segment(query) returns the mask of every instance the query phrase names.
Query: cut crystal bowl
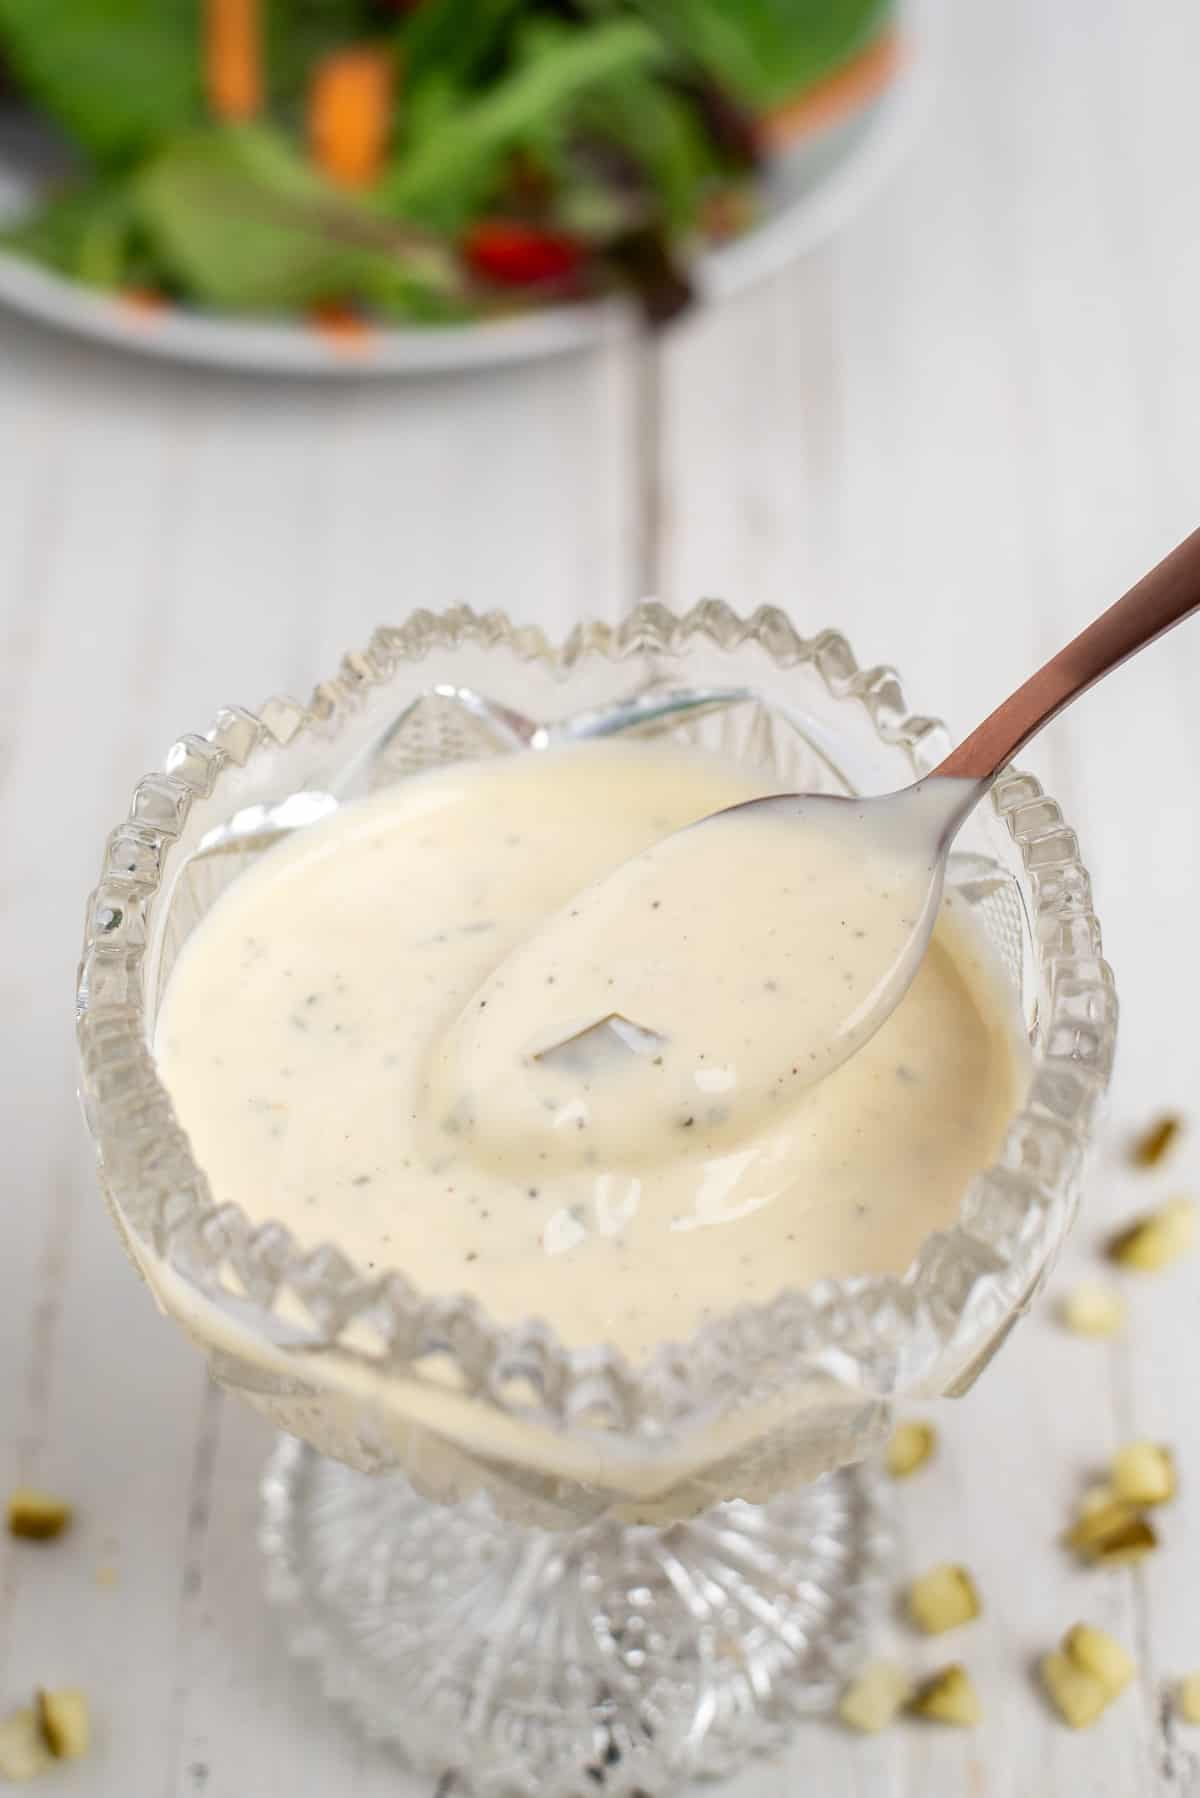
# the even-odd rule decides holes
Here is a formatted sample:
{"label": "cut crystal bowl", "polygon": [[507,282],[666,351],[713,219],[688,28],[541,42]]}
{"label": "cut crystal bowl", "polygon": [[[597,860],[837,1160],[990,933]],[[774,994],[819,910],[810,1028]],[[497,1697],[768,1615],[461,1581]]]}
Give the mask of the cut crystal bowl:
{"label": "cut crystal bowl", "polygon": [[159,1301],[206,1352],[215,1375],[287,1431],[265,1482],[263,1527],[273,1593],[291,1620],[294,1647],[318,1663],[326,1689],[411,1759],[495,1794],[654,1793],[774,1743],[791,1717],[824,1706],[858,1653],[879,1591],[886,1538],[874,1477],[854,1468],[877,1448],[896,1401],[966,1392],[1038,1288],[1070,1222],[1113,1051],[1117,1004],[1074,832],[1032,776],[1008,770],[961,834],[948,879],[990,936],[1028,1028],[1032,1077],[997,1159],[964,1191],[958,1224],[929,1238],[905,1274],[826,1282],[727,1312],[633,1365],[607,1344],[568,1349],[542,1321],[500,1324],[472,1297],[419,1290],[404,1270],[364,1271],[332,1243],[302,1243],[272,1219],[269,1193],[253,1219],[210,1189],[157,1075],[151,1047],[156,1011],[179,949],[218,896],[271,845],[351,799],[450,760],[536,752],[550,742],[635,731],[706,747],[800,791],[890,791],[935,766],[949,746],[941,725],[911,712],[892,669],[860,667],[837,631],[804,638],[776,607],[743,618],[712,600],[682,616],[646,603],[618,625],[583,622],[559,645],[499,614],[417,612],[349,656],[308,701],[221,712],[207,735],[180,738],[111,836],[89,909],[78,996],[83,1095],[105,1194],[127,1249]]}

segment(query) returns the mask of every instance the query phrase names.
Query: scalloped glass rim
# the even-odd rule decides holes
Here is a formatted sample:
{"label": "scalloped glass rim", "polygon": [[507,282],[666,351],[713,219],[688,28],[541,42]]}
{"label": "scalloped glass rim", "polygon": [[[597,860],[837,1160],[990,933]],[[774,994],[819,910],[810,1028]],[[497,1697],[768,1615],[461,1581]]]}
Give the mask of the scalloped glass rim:
{"label": "scalloped glass rim", "polygon": [[[557,647],[536,627],[514,627],[502,612],[419,611],[344,658],[337,676],[317,687],[308,706],[271,699],[258,714],[223,710],[206,737],[185,737],[168,752],[164,771],[138,783],[127,819],[109,837],[101,883],[90,899],[78,994],[82,1097],[117,1226],[276,1347],[338,1351],[390,1372],[412,1371],[433,1355],[454,1362],[465,1393],[526,1422],[621,1429],[652,1438],[699,1413],[749,1403],[769,1367],[773,1392],[812,1376],[871,1398],[965,1390],[1035,1290],[1071,1221],[1088,1136],[1111,1069],[1118,1006],[1075,836],[1033,776],[1009,769],[994,786],[991,802],[1021,852],[1032,890],[1030,921],[1046,987],[1028,1102],[1011,1123],[997,1163],[971,1183],[956,1227],[928,1239],[906,1275],[830,1281],[711,1319],[685,1344],[664,1344],[636,1367],[608,1345],[568,1351],[544,1323],[497,1326],[475,1300],[451,1295],[422,1295],[402,1273],[364,1275],[333,1244],[301,1252],[280,1223],[253,1224],[236,1206],[215,1205],[149,1054],[141,983],[149,910],[163,886],[164,862],[194,797],[215,793],[231,772],[309,732],[334,736],[364,693],[434,650],[476,644],[565,674],[588,657],[613,661],[680,652],[698,636],[727,651],[752,641],[778,669],[809,664],[834,698],[863,705],[880,740],[904,749],[916,776],[936,763],[947,741],[937,721],[910,712],[894,670],[859,667],[842,635],[830,629],[803,639],[782,610],[765,606],[743,619],[722,601],[704,600],[681,617],[655,601],[642,604],[619,624],[581,622]],[[275,1308],[285,1288],[293,1301],[286,1323]],[[363,1325],[383,1353],[363,1354]],[[296,1300],[313,1327],[294,1324]]]}

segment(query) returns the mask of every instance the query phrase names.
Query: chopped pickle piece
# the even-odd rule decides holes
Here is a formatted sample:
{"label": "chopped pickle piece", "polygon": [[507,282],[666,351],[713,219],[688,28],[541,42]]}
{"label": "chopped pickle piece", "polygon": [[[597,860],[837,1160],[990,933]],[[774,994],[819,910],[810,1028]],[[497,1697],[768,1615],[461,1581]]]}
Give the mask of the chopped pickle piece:
{"label": "chopped pickle piece", "polygon": [[1186,1723],[1200,1725],[1200,1671],[1185,1676],[1178,1681],[1175,1693],[1175,1703],[1178,1714]]}
{"label": "chopped pickle piece", "polygon": [[1119,1334],[1125,1326],[1127,1309],[1123,1296],[1111,1288],[1096,1282],[1082,1282],[1065,1295],[1061,1308],[1061,1318],[1066,1327],[1079,1334],[1096,1337],[1109,1337]]}
{"label": "chopped pickle piece", "polygon": [[926,1633],[937,1634],[962,1625],[978,1617],[981,1611],[980,1599],[972,1577],[963,1566],[944,1564],[936,1567],[913,1582],[908,1588],[907,1607],[913,1623]]}
{"label": "chopped pickle piece", "polygon": [[1115,1498],[1105,1505],[1097,1507],[1080,1516],[1067,1534],[1066,1541],[1084,1559],[1109,1565],[1121,1564],[1142,1558],[1157,1546],[1157,1534],[1135,1506]]}
{"label": "chopped pickle piece", "polygon": [[34,1779],[47,1772],[53,1764],[53,1759],[42,1737],[35,1713],[31,1708],[16,1711],[0,1724],[0,1778],[13,1783],[20,1783]]}
{"label": "chopped pickle piece", "polygon": [[1182,1121],[1177,1115],[1165,1114],[1154,1121],[1134,1140],[1131,1150],[1131,1159],[1135,1165],[1145,1168],[1155,1167],[1161,1163],[1173,1147],[1181,1131]]}
{"label": "chopped pickle piece", "polygon": [[77,1759],[86,1754],[90,1740],[90,1716],[88,1702],[83,1692],[71,1687],[48,1692],[39,1690],[35,1699],[37,1723],[44,1741],[54,1759]]}
{"label": "chopped pickle piece", "polygon": [[912,1683],[904,1669],[894,1662],[879,1661],[868,1664],[844,1690],[838,1708],[839,1717],[848,1726],[863,1733],[876,1733],[891,1723],[912,1694]]}
{"label": "chopped pickle piece", "polygon": [[1112,1485],[1115,1497],[1138,1506],[1152,1506],[1166,1502],[1174,1497],[1177,1489],[1173,1455],[1164,1446],[1148,1441],[1136,1441],[1121,1448],[1114,1458],[1112,1469]]}
{"label": "chopped pickle piece", "polygon": [[937,1435],[933,1426],[923,1421],[913,1421],[898,1425],[886,1449],[886,1465],[888,1473],[895,1478],[904,1478],[916,1471],[929,1460],[937,1444]]}
{"label": "chopped pickle piece", "polygon": [[7,1522],[10,1535],[19,1538],[41,1541],[53,1540],[63,1533],[70,1524],[73,1514],[72,1507],[64,1501],[47,1493],[29,1488],[18,1488],[12,1492],[7,1504]]}
{"label": "chopped pickle piece", "polygon": [[1159,1271],[1187,1254],[1193,1246],[1196,1233],[1196,1208],[1191,1200],[1175,1198],[1156,1211],[1144,1214],[1109,1239],[1106,1251],[1110,1260],[1124,1268],[1146,1272]]}
{"label": "chopped pickle piece", "polygon": [[1110,1699],[1116,1697],[1129,1683],[1136,1671],[1136,1665],[1124,1648],[1109,1634],[1092,1626],[1080,1623],[1072,1627],[1063,1638],[1062,1650],[1075,1666],[1099,1681]]}
{"label": "chopped pickle piece", "polygon": [[1043,1685],[1057,1712],[1070,1727],[1080,1729],[1088,1727],[1098,1719],[1110,1701],[1110,1694],[1101,1680],[1080,1665],[1066,1652],[1059,1650],[1046,1654],[1041,1660],[1039,1669]]}
{"label": "chopped pickle piece", "polygon": [[961,1727],[970,1727],[980,1723],[982,1712],[978,1694],[964,1666],[952,1664],[939,1671],[920,1685],[910,1704],[911,1711],[919,1716]]}

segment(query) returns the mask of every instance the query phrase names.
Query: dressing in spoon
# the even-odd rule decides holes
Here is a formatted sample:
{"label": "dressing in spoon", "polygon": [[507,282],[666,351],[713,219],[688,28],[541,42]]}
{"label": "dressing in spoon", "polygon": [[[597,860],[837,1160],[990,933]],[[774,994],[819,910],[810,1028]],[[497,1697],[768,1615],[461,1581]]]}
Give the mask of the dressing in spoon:
{"label": "dressing in spoon", "polygon": [[477,1157],[578,1159],[580,1130],[601,1162],[623,1163],[669,1155],[679,1135],[701,1122],[710,1138],[736,1143],[759,1129],[777,1105],[834,1070],[869,1039],[895,1008],[915,976],[937,918],[948,854],[962,823],[1017,751],[1059,711],[1122,661],[1200,607],[1200,537],[1198,530],[992,713],[935,771],[913,786],[876,798],[776,795],[726,809],[670,836],[583,891],[503,961],[461,1010],[430,1060],[430,1095],[439,1115],[460,1117]]}

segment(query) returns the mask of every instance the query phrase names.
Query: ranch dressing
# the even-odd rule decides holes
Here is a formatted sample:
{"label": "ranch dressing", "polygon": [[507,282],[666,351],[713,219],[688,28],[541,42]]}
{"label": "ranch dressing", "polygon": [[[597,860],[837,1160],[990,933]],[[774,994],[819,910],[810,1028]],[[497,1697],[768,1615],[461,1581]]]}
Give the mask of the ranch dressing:
{"label": "ranch dressing", "polygon": [[[567,1343],[611,1342],[633,1357],[688,1334],[713,1312],[826,1277],[904,1271],[925,1236],[952,1223],[969,1178],[993,1159],[1027,1077],[1012,1003],[960,901],[945,899],[927,958],[900,1006],[858,1054],[817,1084],[781,1095],[731,1139],[715,1085],[657,1141],[591,1141],[584,1084],[590,1063],[559,1067],[554,1097],[565,1123],[483,1142],[445,1069],[463,1010],[504,960],[591,882],[689,822],[767,790],[745,771],[679,748],[625,740],[450,766],[348,806],[270,851],[221,898],[187,942],[168,982],[154,1044],[161,1072],[217,1202],[235,1202],[254,1220],[281,1220],[303,1246],[332,1241],[363,1270],[399,1269],[426,1293],[472,1292],[499,1321],[544,1317]],[[792,946],[782,976],[764,940],[761,978],[785,983],[754,1012],[755,1029],[790,1029],[787,984],[801,975]],[[614,1063],[623,1082],[642,1069],[641,1057],[618,1042]],[[721,881],[721,829],[713,828],[712,885]],[[629,912],[630,943],[645,942],[645,919]],[[745,850],[770,857],[769,840]]]}

